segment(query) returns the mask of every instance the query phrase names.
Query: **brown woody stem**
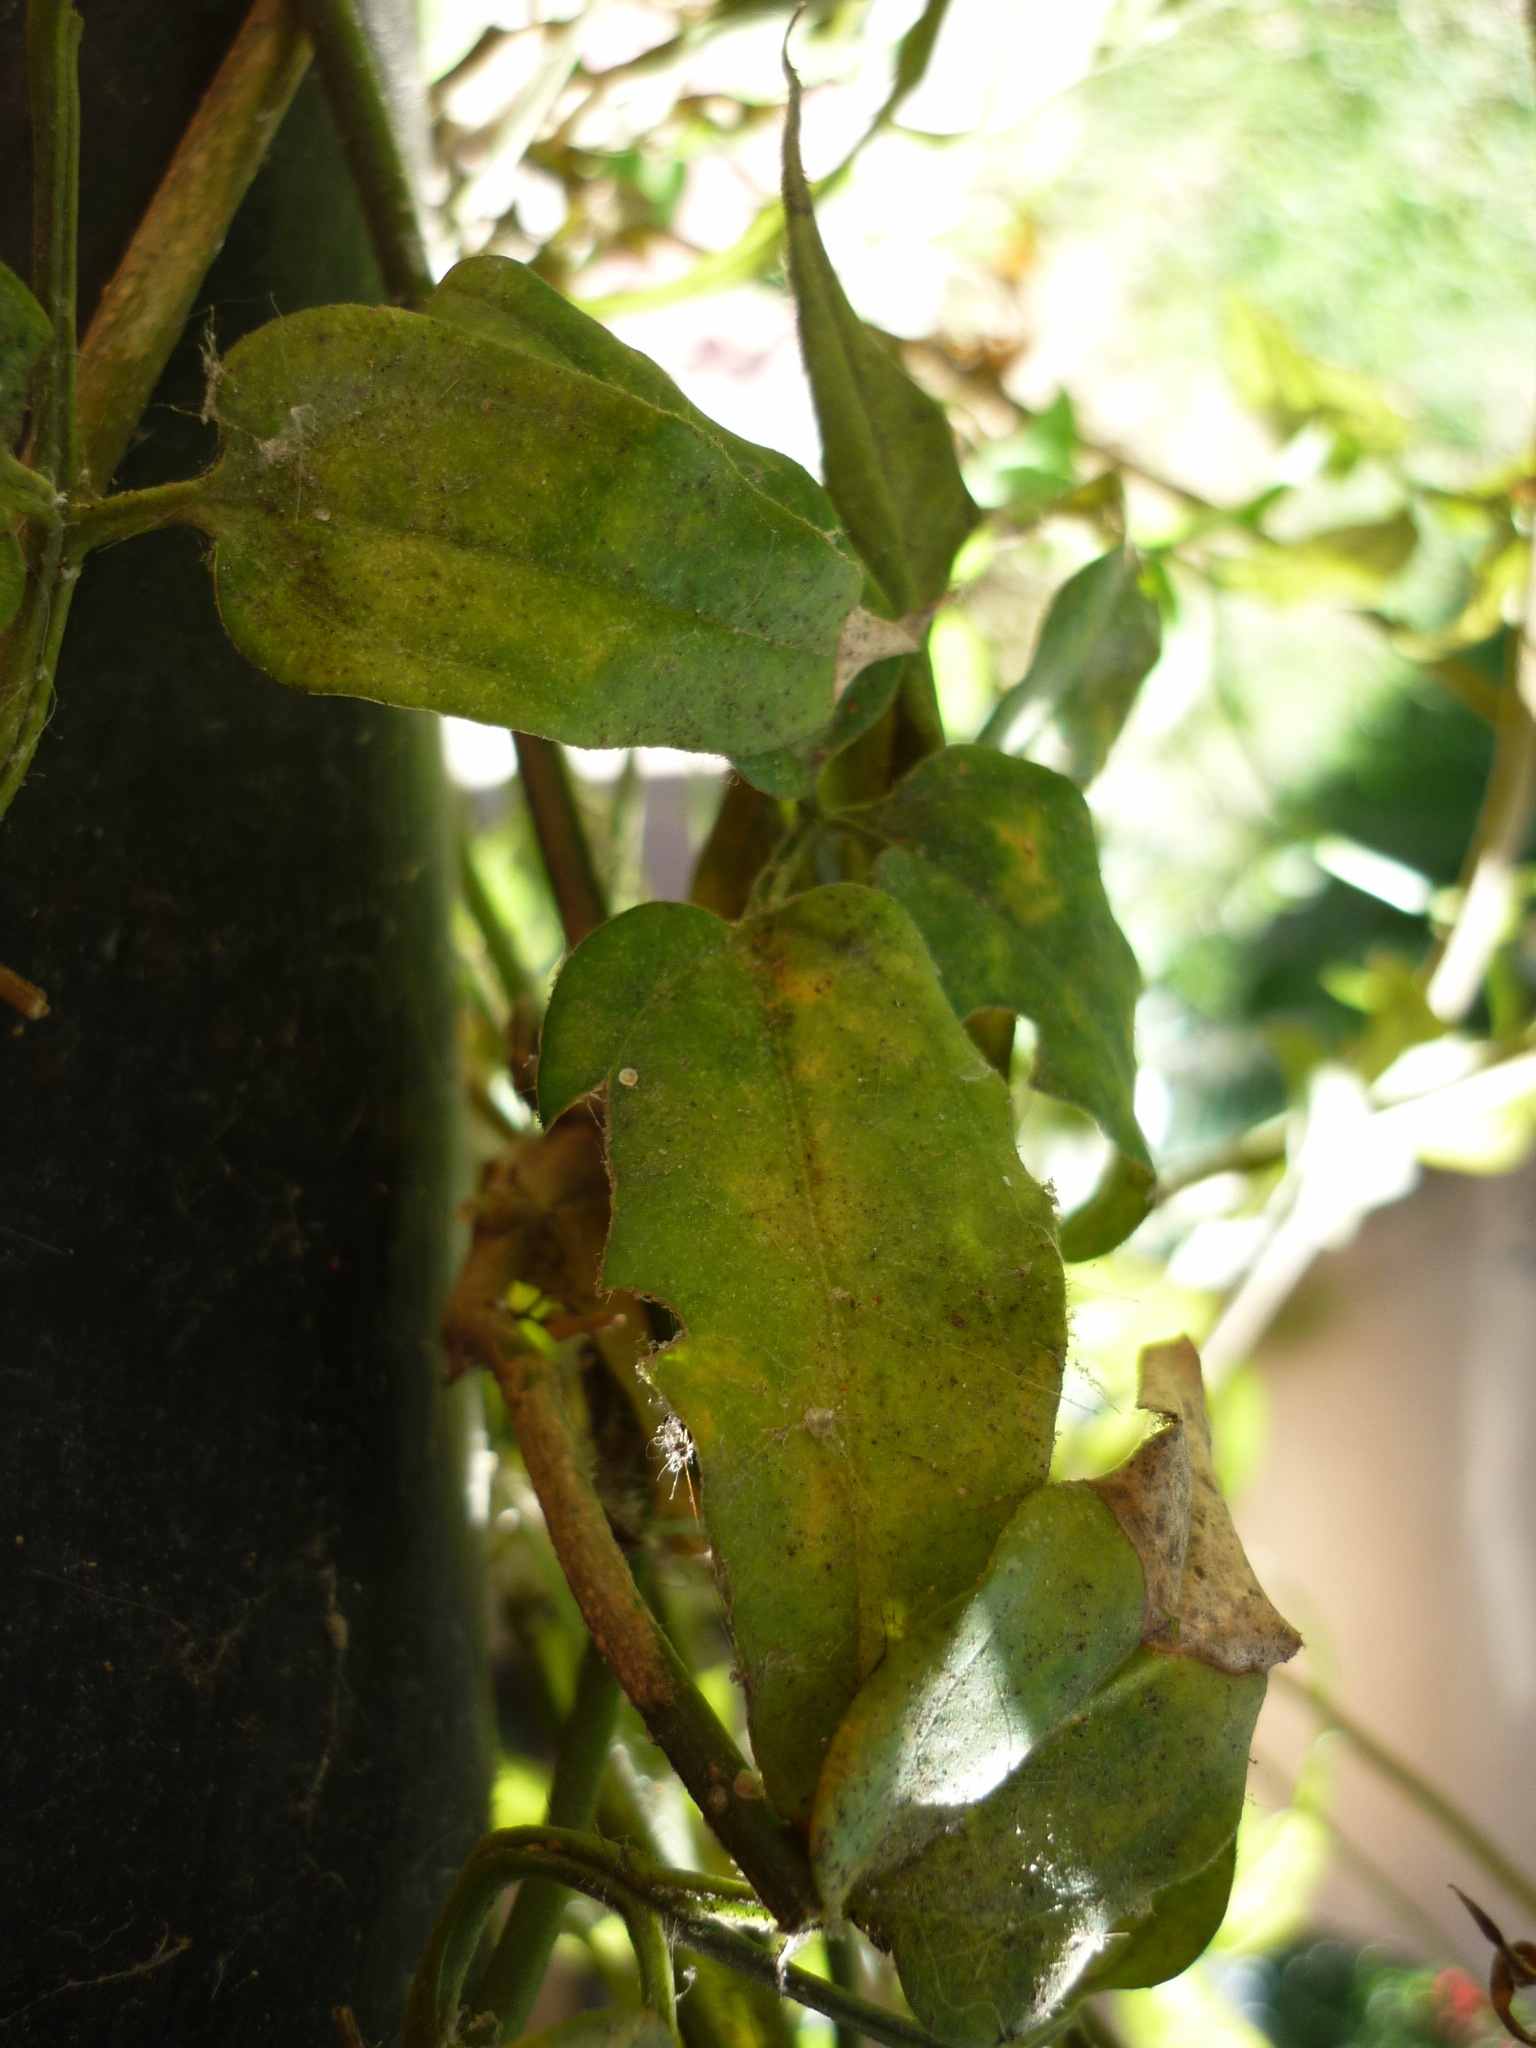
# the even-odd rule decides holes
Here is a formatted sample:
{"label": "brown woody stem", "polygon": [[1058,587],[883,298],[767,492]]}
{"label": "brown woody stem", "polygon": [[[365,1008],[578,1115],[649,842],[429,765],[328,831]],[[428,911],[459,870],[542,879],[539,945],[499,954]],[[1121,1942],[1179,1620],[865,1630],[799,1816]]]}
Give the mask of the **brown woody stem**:
{"label": "brown woody stem", "polygon": [[714,1830],[782,1927],[793,1930],[814,1913],[814,1892],[806,1854],[798,1839],[773,1817],[742,1754],[711,1710],[640,1593],[589,1480],[562,1400],[555,1361],[535,1355],[507,1356],[499,1333],[487,1330],[479,1347],[493,1365],[556,1554],[594,1643]]}
{"label": "brown woody stem", "polygon": [[285,0],[255,0],[191,121],[119,266],[104,291],[85,337],[78,373],[78,417],[84,471],[99,490],[109,483],[191,312],[198,291],[309,62],[309,47]]}
{"label": "brown woody stem", "polygon": [[521,783],[568,946],[573,948],[608,917],[608,908],[577,806],[570,772],[561,748],[550,740],[519,732],[514,735]]}

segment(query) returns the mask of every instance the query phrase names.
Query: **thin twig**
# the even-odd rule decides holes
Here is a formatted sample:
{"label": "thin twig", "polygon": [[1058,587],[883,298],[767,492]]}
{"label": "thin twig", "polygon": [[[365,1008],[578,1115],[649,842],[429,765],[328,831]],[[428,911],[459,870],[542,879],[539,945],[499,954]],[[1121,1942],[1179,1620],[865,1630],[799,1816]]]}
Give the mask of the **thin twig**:
{"label": "thin twig", "polygon": [[747,1889],[691,1872],[670,1870],[596,1839],[545,1828],[504,1830],[485,1838],[468,1859],[442,1911],[410,1989],[402,2048],[440,2048],[456,2011],[468,1965],[496,1895],[510,1883],[536,1872],[630,1916],[638,1904],[657,1915],[679,1949],[712,1958],[891,2048],[940,2048],[917,2023],[857,1999],[837,1986],[786,1963],[767,1935],[762,1908]]}
{"label": "thin twig", "polygon": [[172,157],[145,215],[98,304],[81,349],[78,398],[84,472],[101,491],[109,484],[193,307],[198,292],[310,61],[309,46],[286,0],[255,0]]}
{"label": "thin twig", "polygon": [[1329,1726],[1339,1732],[1379,1774],[1391,1782],[1406,1799],[1429,1817],[1529,1915],[1536,1918],[1536,1881],[1512,1862],[1485,1831],[1431,1781],[1340,1708],[1334,1699],[1315,1683],[1277,1668],[1270,1674],[1272,1681],[1303,1701]]}
{"label": "thin twig", "polygon": [[492,1323],[477,1333],[478,1348],[495,1372],[555,1551],[592,1639],[713,1829],[783,1927],[795,1929],[813,1915],[815,1894],[801,1841],[773,1816],[739,1749],[714,1714],[643,1599],[587,1474],[562,1402],[555,1363],[534,1353],[508,1357],[500,1328]]}
{"label": "thin twig", "polygon": [[514,735],[521,784],[568,946],[573,948],[607,918],[608,907],[577,806],[571,775],[562,749],[554,741],[519,732]]}
{"label": "thin twig", "polygon": [[387,293],[405,306],[419,306],[433,290],[433,279],[412,179],[402,150],[375,52],[354,0],[299,0],[299,9],[313,41],[320,73],[368,222]]}

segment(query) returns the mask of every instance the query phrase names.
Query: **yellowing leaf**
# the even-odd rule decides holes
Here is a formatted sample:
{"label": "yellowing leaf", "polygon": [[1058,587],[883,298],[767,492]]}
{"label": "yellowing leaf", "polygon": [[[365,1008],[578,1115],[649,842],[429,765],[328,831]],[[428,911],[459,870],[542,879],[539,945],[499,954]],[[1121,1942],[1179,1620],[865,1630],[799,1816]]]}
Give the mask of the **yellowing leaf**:
{"label": "yellowing leaf", "polygon": [[1117,1148],[1119,1161],[1103,1191],[1065,1225],[1063,1248],[1072,1259],[1096,1256],[1118,1242],[1146,1213],[1155,1176],[1134,1112],[1134,1016],[1140,981],[1136,962],[1110,911],[1100,878],[1092,823],[1084,799],[1071,782],[1045,768],[977,746],[961,746],[922,761],[886,798],[841,814],[846,821],[882,844],[874,877],[905,906],[924,935],[956,1012],[962,1019],[985,1007],[1006,1007],[1033,1020],[1039,1030],[1034,1085],[1089,1112]]}
{"label": "yellowing leaf", "polygon": [[657,380],[630,365],[616,382],[608,349],[589,338],[587,357],[603,376],[570,365],[582,351],[547,305],[486,289],[483,263],[469,280],[444,280],[440,319],[389,308],[333,307],[294,315],[256,332],[231,351],[218,394],[223,453],[185,515],[213,535],[217,598],[226,627],[246,655],[288,684],[449,712],[595,747],[643,742],[742,754],[800,739],[827,723],[836,697],[840,638],[858,600],[862,575],[837,538],[835,510],[793,466],[708,430],[679,396],[667,407],[638,393]]}
{"label": "yellowing leaf", "polygon": [[843,884],[817,890],[734,927],[685,905],[647,905],[605,925],[571,956],[552,999],[540,1069],[541,1110],[550,1118],[583,1093],[607,1084],[615,1215],[603,1271],[608,1285],[661,1298],[683,1319],[685,1339],[653,1360],[653,1378],[694,1436],[703,1500],[747,1695],[754,1751],[772,1801],[789,1818],[807,1816],[827,1744],[858,1688],[901,1639],[974,1583],[1001,1528],[1048,1471],[1065,1338],[1062,1277],[1048,1200],[1016,1160],[1007,1094],[954,1017],[918,932],[896,902],[876,891]]}

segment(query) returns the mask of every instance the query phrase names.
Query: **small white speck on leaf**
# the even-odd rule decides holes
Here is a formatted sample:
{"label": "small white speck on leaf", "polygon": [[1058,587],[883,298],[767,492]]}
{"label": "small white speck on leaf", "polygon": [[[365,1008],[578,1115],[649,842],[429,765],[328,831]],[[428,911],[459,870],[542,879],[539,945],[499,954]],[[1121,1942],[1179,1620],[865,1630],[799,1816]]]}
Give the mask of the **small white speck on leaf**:
{"label": "small white speck on leaf", "polygon": [[617,1077],[619,1084],[630,1089],[638,1085],[639,1077],[637,1070],[631,1067],[625,1067],[618,1071]]}

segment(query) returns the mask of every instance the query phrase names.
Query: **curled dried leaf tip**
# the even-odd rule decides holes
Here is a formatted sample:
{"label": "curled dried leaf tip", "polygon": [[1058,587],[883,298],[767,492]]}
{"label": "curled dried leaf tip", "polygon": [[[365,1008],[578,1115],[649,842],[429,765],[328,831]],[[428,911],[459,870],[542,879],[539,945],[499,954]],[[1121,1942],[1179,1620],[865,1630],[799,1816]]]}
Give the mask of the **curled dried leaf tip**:
{"label": "curled dried leaf tip", "polygon": [[1139,1407],[1160,1418],[1160,1424],[1125,1465],[1091,1485],[1114,1515],[1142,1562],[1148,1595],[1143,1639],[1149,1646],[1185,1654],[1232,1673],[1264,1671],[1296,1654],[1302,1639],[1265,1596],[1244,1551],[1216,1477],[1200,1361],[1194,1343],[1185,1337],[1144,1348],[1139,1363]]}

